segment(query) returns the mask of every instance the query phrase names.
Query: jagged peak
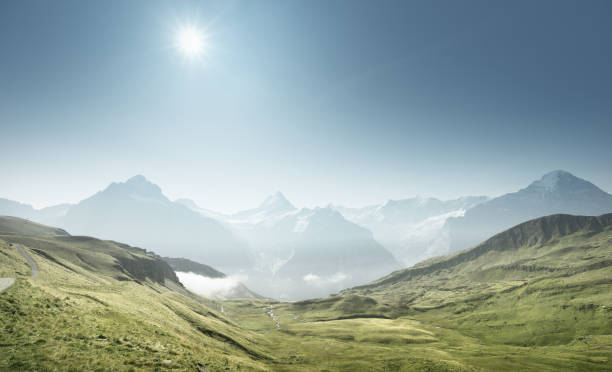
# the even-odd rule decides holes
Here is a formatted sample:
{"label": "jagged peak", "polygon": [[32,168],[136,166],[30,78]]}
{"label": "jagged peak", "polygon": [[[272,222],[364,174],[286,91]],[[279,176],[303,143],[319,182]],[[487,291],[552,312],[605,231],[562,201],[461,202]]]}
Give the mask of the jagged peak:
{"label": "jagged peak", "polygon": [[554,170],[544,175],[538,180],[531,183],[527,188],[531,190],[560,191],[568,191],[588,189],[601,191],[599,188],[590,182],[575,176],[569,172],[562,170]]}
{"label": "jagged peak", "polygon": [[533,182],[535,183],[544,186],[554,187],[555,186],[564,179],[579,179],[572,174],[566,171],[562,170],[554,170],[542,176],[540,180]]}
{"label": "jagged peak", "polygon": [[273,194],[267,197],[258,207],[238,212],[232,215],[232,217],[240,219],[246,218],[251,219],[256,218],[251,221],[259,221],[263,218],[276,217],[283,215],[287,213],[297,211],[297,208],[291,204],[283,194],[279,190]]}
{"label": "jagged peak", "polygon": [[128,179],[125,183],[125,185],[128,185],[134,188],[144,189],[149,190],[155,190],[160,192],[161,194],[161,188],[147,179],[145,176],[141,175],[137,175]]}
{"label": "jagged peak", "polygon": [[133,184],[150,183],[150,182],[145,176],[141,175],[135,175],[127,180],[125,183],[129,184]]}
{"label": "jagged peak", "polygon": [[287,199],[282,192],[278,191],[273,194],[267,197],[259,207],[261,209],[287,210],[287,211],[296,209]]}
{"label": "jagged peak", "polygon": [[166,200],[168,199],[164,196],[160,187],[150,181],[142,175],[137,175],[130,178],[126,182],[113,183],[107,187],[101,194],[112,193],[127,194],[131,196],[139,196]]}

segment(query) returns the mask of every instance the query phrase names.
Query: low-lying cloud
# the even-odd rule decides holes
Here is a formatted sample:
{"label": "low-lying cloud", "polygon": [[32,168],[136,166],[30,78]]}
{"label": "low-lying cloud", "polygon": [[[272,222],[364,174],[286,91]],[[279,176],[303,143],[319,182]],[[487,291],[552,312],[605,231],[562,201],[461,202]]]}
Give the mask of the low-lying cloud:
{"label": "low-lying cloud", "polygon": [[212,299],[226,299],[234,297],[238,293],[242,286],[240,279],[244,280],[246,279],[233,276],[229,276],[222,278],[211,278],[190,272],[176,272],[176,274],[182,284],[189,290],[204,297]]}
{"label": "low-lying cloud", "polygon": [[339,272],[329,276],[322,277],[312,273],[307,274],[302,278],[304,282],[309,283],[307,284],[322,285],[339,283],[348,278],[348,276],[341,272]]}

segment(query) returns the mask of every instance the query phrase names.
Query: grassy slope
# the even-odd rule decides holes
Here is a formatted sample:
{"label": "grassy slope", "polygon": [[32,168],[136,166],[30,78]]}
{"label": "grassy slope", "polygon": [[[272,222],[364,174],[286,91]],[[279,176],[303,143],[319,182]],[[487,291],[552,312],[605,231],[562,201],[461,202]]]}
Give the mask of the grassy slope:
{"label": "grassy slope", "polygon": [[[13,235],[0,235],[0,275],[17,277],[17,283],[0,295],[0,370],[141,370],[164,369],[194,370],[203,365],[210,371],[223,370],[262,370],[266,368],[262,361],[269,358],[264,349],[266,341],[256,334],[239,327],[212,309],[216,304],[199,299],[185,291],[168,277],[153,274],[158,267],[147,262],[157,260],[139,249],[90,238],[46,235],[42,237]],[[33,282],[30,278],[30,267],[10,243],[22,244],[38,264],[40,271],[39,278]],[[168,287],[174,288],[188,296],[172,291]],[[121,257],[132,260],[122,264]]]}
{"label": "grassy slope", "polygon": [[[612,353],[612,290],[611,286],[612,230],[609,224],[579,224],[571,228],[562,221],[545,220],[498,236],[468,255],[435,259],[416,267],[422,269],[418,275],[411,269],[400,271],[369,285],[330,298],[290,303],[256,300],[229,301],[219,304],[201,301],[172,291],[153,278],[137,279],[113,266],[114,249],[123,248],[111,242],[66,242],[69,238],[1,236],[4,241],[20,241],[34,248],[47,250],[57,263],[28,248],[42,270],[38,281],[30,282],[28,265],[7,242],[0,241],[0,276],[18,276],[17,284],[0,295],[0,369],[70,369],[191,369],[203,362],[209,370],[268,369],[282,371],[343,371],[580,370],[609,370]],[[76,253],[84,243],[92,256],[80,261]]]}
{"label": "grassy slope", "polygon": [[0,234],[12,234],[17,233],[23,235],[49,236],[62,235],[69,235],[67,232],[61,229],[43,225],[27,220],[15,217],[7,216],[0,216]]}
{"label": "grassy slope", "polygon": [[[258,302],[226,304],[226,312],[244,326],[256,330],[273,330],[277,327],[266,313],[271,306],[281,325],[281,330],[272,333],[278,340],[276,355],[291,357],[304,369],[313,364],[331,369],[398,370],[441,369],[526,370],[610,370],[612,352],[612,215],[597,220],[568,216],[554,216],[529,222],[495,237],[470,251],[430,261],[415,268],[396,272],[369,285],[345,291],[339,296],[290,304]],[[294,336],[298,340],[305,339],[308,347],[291,349]]]}

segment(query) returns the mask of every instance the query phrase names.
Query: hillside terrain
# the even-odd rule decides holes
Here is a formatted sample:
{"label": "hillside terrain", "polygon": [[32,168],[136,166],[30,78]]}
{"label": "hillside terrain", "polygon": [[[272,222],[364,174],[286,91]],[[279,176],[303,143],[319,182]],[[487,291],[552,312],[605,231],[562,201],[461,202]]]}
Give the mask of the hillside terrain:
{"label": "hillside terrain", "polygon": [[226,277],[226,275],[210,266],[187,259],[181,258],[163,257],[162,259],[167,262],[170,267],[176,271],[187,272],[191,272],[205,277],[212,278],[221,278]]}
{"label": "hillside terrain", "polygon": [[257,312],[273,312],[275,323],[279,333],[306,340],[301,356],[306,360],[315,360],[331,370],[496,370],[609,370],[612,356],[612,214],[595,217],[555,215],[526,222],[499,234],[471,249],[449,256],[432,259],[408,269],[400,270],[369,284],[346,290],[335,296],[292,303],[260,302],[225,304],[226,312],[254,329],[262,328]]}
{"label": "hillside terrain", "polygon": [[[16,225],[17,219],[0,217],[0,277],[16,277],[16,283],[0,294],[0,370],[147,370],[170,369],[211,371],[244,369],[249,370],[267,370],[262,361],[270,357],[261,349],[268,343],[261,336],[243,329],[224,317],[216,309],[217,305],[185,290],[168,264],[150,252],[119,243],[87,237],[53,233],[53,228],[41,229],[37,235],[24,235],[33,232],[28,221]],[[17,249],[19,245],[36,263],[40,271],[38,279],[30,278],[30,268]]]}
{"label": "hillside terrain", "polygon": [[9,216],[0,216],[0,234],[13,234],[24,235],[47,236],[69,236],[69,234],[64,230],[57,228],[51,227],[20,218]]}
{"label": "hillside terrain", "polygon": [[[422,371],[609,370],[612,356],[612,213],[598,217],[555,215],[529,221],[496,235],[470,250],[425,261],[411,268],[399,270],[366,285],[354,287],[331,297],[294,302],[254,299],[214,302],[190,293],[181,284],[168,264],[151,252],[110,241],[68,234],[38,225],[38,235],[22,235],[32,227],[15,219],[0,222],[4,229],[0,237],[0,277],[16,278],[15,284],[0,294],[0,370],[163,370],[167,369],[212,371],[235,370],[312,371]],[[31,279],[29,265],[15,247],[23,247],[41,270],[37,279]]]}

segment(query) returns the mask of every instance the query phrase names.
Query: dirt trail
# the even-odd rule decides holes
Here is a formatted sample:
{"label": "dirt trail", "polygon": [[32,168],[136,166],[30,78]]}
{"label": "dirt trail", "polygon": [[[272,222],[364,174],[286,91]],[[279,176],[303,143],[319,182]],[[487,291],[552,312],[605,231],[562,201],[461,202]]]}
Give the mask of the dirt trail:
{"label": "dirt trail", "polygon": [[[18,245],[14,245],[17,249],[30,265],[32,272],[32,278],[34,281],[37,277],[39,272],[38,267],[36,263],[22,247]],[[0,278],[0,292],[1,292],[11,287],[15,283],[15,278],[9,278]]]}
{"label": "dirt trail", "polygon": [[20,245],[16,245],[16,247],[25,259],[26,259],[30,266],[32,271],[32,278],[34,281],[37,277],[39,272],[38,267],[36,263],[29,255]]}

